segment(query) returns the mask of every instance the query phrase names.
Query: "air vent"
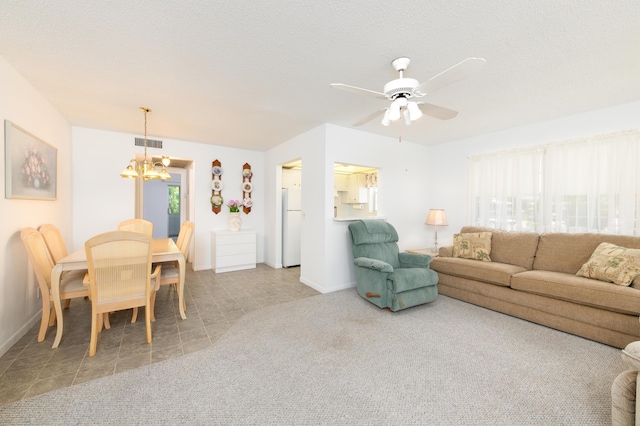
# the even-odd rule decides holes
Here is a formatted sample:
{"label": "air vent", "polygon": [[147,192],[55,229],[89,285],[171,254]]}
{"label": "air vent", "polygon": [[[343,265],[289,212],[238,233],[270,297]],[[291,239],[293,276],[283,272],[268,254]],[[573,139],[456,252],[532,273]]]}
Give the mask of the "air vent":
{"label": "air vent", "polygon": [[[163,141],[157,140],[147,139],[147,146],[149,147],[162,149],[163,145]],[[135,145],[138,146],[144,146],[144,138],[135,138]]]}

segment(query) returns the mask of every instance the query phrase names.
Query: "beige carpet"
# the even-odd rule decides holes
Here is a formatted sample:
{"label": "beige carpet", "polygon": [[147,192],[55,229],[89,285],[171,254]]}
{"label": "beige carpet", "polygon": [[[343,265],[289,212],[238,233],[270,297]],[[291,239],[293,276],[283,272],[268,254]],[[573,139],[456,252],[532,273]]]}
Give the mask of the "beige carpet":
{"label": "beige carpet", "polygon": [[379,309],[358,297],[352,289],[266,308],[246,315],[234,325],[235,331],[224,336],[212,346],[197,353],[45,394],[0,408],[0,424],[197,424],[304,425],[327,424],[354,425],[392,424],[397,425],[610,425],[610,387],[615,377],[625,369],[620,350],[441,296],[436,302],[396,313]]}

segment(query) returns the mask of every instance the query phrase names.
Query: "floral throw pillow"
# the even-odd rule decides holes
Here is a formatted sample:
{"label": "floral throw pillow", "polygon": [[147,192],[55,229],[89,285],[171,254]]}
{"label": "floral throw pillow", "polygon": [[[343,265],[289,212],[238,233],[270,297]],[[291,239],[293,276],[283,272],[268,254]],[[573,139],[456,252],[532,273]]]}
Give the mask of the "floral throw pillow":
{"label": "floral throw pillow", "polygon": [[623,286],[629,286],[640,274],[640,249],[631,249],[623,247],[610,243],[601,243],[594,251],[590,258],[575,275],[613,283]]}
{"label": "floral throw pillow", "polygon": [[453,257],[472,259],[484,261],[491,261],[490,255],[491,249],[491,232],[480,232],[478,233],[470,233],[454,234],[453,243]]}

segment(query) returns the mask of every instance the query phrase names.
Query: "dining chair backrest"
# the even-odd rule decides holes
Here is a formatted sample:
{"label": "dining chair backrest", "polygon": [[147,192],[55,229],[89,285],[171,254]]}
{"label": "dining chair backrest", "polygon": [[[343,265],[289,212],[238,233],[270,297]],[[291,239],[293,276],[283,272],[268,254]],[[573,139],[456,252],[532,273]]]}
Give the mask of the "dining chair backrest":
{"label": "dining chair backrest", "polygon": [[20,235],[39,285],[41,293],[49,295],[51,286],[51,274],[54,264],[42,235],[35,229],[31,227],[27,227],[22,230]]}
{"label": "dining chair backrest", "polygon": [[145,235],[152,236],[153,234],[153,223],[149,221],[142,219],[129,219],[119,223],[118,228],[119,231],[129,231],[134,232],[141,233]]}
{"label": "dining chair backrest", "polygon": [[191,242],[195,228],[195,224],[189,221],[185,221],[181,228],[178,239],[176,244],[182,253],[186,262],[188,255],[191,244]]}
{"label": "dining chair backrest", "polygon": [[117,310],[146,305],[145,301],[149,298],[152,251],[152,238],[139,232],[123,231],[112,231],[93,237],[85,243],[88,266],[90,296],[94,305],[109,305],[108,310]]}
{"label": "dining chair backrest", "polygon": [[60,230],[55,226],[51,224],[45,224],[40,226],[39,231],[42,235],[44,239],[51,256],[54,263],[58,263],[61,258],[67,257],[68,253],[63,240]]}
{"label": "dining chair backrest", "polygon": [[[38,336],[38,342],[42,342],[45,338],[48,325],[54,325],[57,317],[62,312],[56,312],[55,305],[55,301],[53,311],[51,306],[52,298],[52,274],[55,265],[50,251],[45,241],[45,238],[42,233],[33,228],[29,227],[22,230],[20,235],[39,286],[42,305],[42,310],[40,330]],[[69,303],[72,298],[78,298],[88,296],[87,288],[83,284],[84,273],[77,274],[76,271],[71,271],[66,275],[60,275],[57,285],[58,294],[61,300],[66,300],[65,307],[69,307]]]}
{"label": "dining chair backrest", "polygon": [[151,343],[151,295],[152,237],[138,232],[126,231],[112,231],[94,237],[85,242],[85,248],[88,266],[89,284],[89,295],[92,305],[92,319],[89,355],[94,357],[97,347],[97,335],[102,328],[102,317],[109,312],[134,308],[137,315],[137,307],[145,306],[145,318],[147,338],[147,343]]}
{"label": "dining chair backrest", "polygon": [[189,227],[190,221],[185,221],[181,225],[177,240],[176,241],[176,245],[180,248],[185,237],[187,228]]}

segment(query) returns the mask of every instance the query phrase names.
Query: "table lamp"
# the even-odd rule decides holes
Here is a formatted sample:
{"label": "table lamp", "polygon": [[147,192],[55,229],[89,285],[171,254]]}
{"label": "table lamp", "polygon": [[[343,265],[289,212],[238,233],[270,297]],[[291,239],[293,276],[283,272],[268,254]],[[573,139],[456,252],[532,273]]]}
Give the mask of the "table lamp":
{"label": "table lamp", "polygon": [[444,209],[430,209],[428,216],[426,220],[425,224],[435,226],[435,236],[434,249],[434,253],[438,253],[437,230],[439,226],[446,226],[447,224],[446,215]]}

